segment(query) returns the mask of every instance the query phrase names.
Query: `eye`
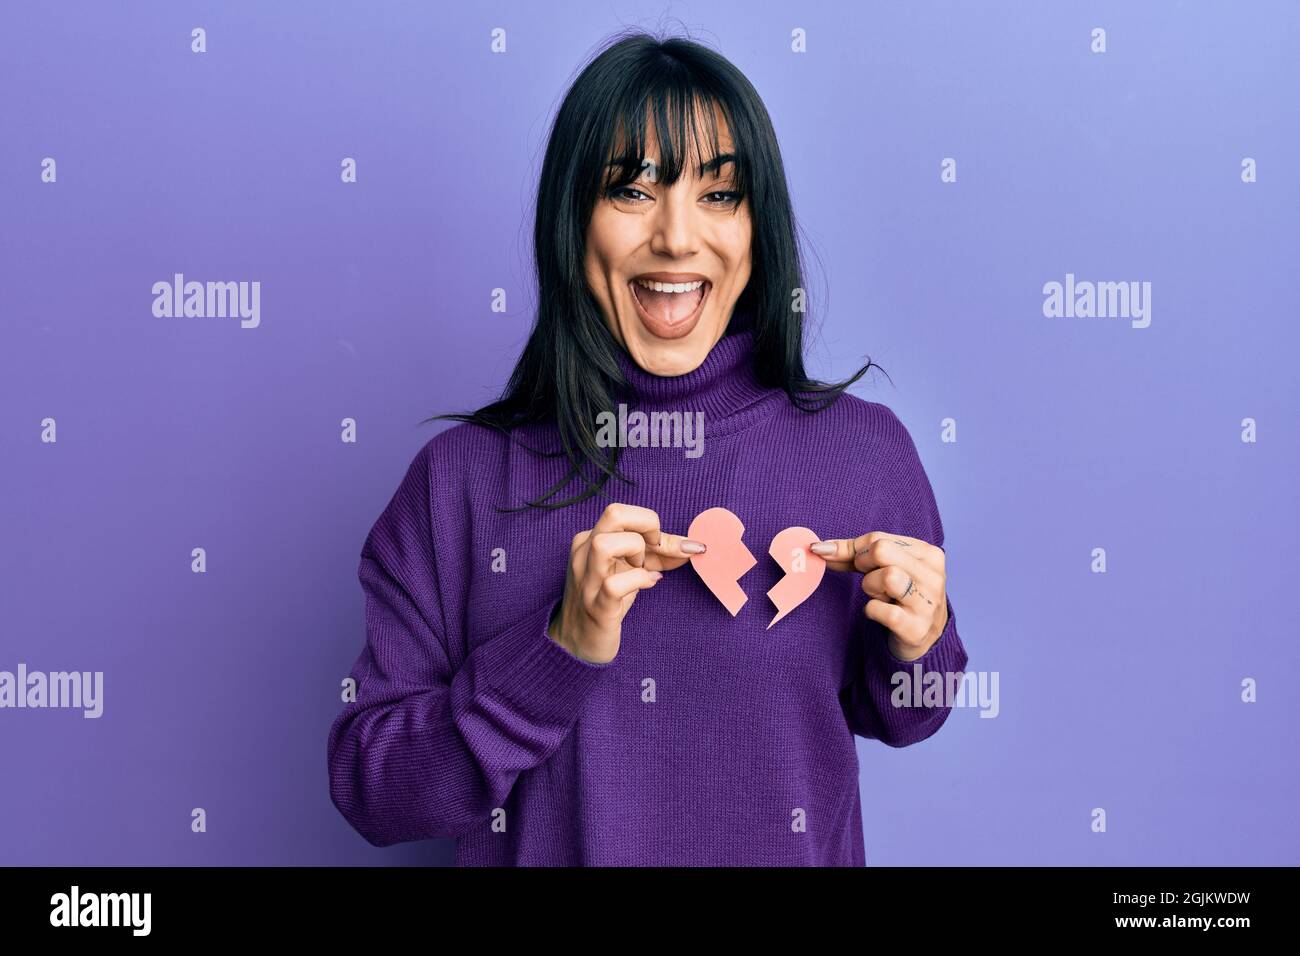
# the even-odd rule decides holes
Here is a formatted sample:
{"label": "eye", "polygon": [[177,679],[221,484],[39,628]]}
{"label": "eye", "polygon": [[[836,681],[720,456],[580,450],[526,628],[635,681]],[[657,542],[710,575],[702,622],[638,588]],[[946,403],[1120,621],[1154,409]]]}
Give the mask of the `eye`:
{"label": "eye", "polygon": [[606,191],[606,198],[611,199],[628,199],[632,201],[630,197],[623,195],[629,193],[633,193],[642,198],[649,198],[644,193],[632,186],[617,186]]}
{"label": "eye", "polygon": [[711,205],[731,206],[735,206],[739,204],[743,198],[740,192],[736,191],[730,191],[720,190],[707,193],[705,197]]}

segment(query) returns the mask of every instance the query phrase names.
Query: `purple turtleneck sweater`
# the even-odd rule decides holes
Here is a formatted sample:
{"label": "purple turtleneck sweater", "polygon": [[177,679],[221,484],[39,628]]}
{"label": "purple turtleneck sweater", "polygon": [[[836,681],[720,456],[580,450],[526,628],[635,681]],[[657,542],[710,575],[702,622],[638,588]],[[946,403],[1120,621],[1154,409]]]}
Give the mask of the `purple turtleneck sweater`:
{"label": "purple turtleneck sweater", "polygon": [[[357,691],[329,730],[328,767],[331,796],[342,815],[373,845],[454,836],[457,865],[864,865],[865,859],[855,735],[903,748],[933,735],[949,715],[944,706],[893,705],[892,674],[960,673],[968,664],[950,600],[946,630],[924,656],[907,664],[892,656],[884,627],[865,617],[861,574],[828,571],[812,597],[767,631],[774,609],[766,594],[783,573],[766,552],[775,533],[802,525],[824,538],[848,538],[879,529],[943,545],[943,530],[933,493],[909,433],[888,407],[847,394],[818,414],[799,411],[782,392],[760,386],[751,369],[752,330],[742,326],[721,339],[698,369],[678,377],[651,376],[622,355],[630,410],[703,413],[703,454],[681,447],[625,447],[619,467],[635,484],[611,479],[604,497],[550,511],[496,512],[534,498],[564,477],[565,460],[544,458],[484,427],[461,423],[434,436],[419,452],[363,545],[358,573],[365,597],[366,643],[352,672]],[[696,514],[719,505],[737,514],[758,564],[739,581],[748,599],[734,618],[685,564],[639,595],[624,620],[618,655],[603,665],[572,656],[546,634],[552,612],[562,598],[572,537],[591,527],[610,500],[652,508],[666,531],[684,535]],[[559,448],[552,426],[528,426],[517,434],[528,445]]]}

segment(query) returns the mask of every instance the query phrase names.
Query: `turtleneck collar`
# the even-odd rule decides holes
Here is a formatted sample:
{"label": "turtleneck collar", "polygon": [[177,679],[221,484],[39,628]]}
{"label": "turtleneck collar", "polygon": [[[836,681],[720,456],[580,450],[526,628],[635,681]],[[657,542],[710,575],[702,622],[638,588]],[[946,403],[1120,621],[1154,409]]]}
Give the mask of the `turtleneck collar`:
{"label": "turtleneck collar", "polygon": [[753,371],[754,330],[751,315],[738,311],[728,325],[727,331],[696,369],[679,376],[656,376],[639,367],[626,351],[620,350],[617,358],[630,390],[621,398],[632,407],[647,411],[699,411],[704,413],[708,428],[716,434],[722,430],[742,427],[761,411],[757,408],[763,401],[784,394],[778,389],[765,387],[758,382]]}

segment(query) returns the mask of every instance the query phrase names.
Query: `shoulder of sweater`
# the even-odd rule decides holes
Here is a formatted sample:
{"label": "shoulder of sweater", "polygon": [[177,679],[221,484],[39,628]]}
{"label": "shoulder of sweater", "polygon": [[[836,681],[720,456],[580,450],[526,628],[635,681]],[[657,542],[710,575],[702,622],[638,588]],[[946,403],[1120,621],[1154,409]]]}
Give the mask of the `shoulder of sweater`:
{"label": "shoulder of sweater", "polygon": [[909,431],[894,411],[888,405],[866,399],[848,392],[843,392],[832,405],[812,416],[814,420],[822,416],[825,427],[837,429],[851,428],[856,437],[870,439],[884,447],[893,447],[905,449],[909,446],[914,450],[915,446]]}
{"label": "shoulder of sweater", "polygon": [[500,460],[510,440],[506,435],[489,427],[469,422],[453,422],[425,442],[415,457],[427,467],[431,481],[443,482],[475,470],[481,470]]}
{"label": "shoulder of sweater", "polygon": [[[843,392],[832,406],[810,416],[814,420],[821,418],[820,428],[824,429],[823,434],[834,438],[833,446],[837,449],[837,466],[856,481],[870,485],[883,484],[894,488],[915,490],[928,486],[928,478],[915,441],[910,432],[896,413],[888,405]],[[842,454],[846,448],[851,450],[850,454]]]}
{"label": "shoulder of sweater", "polygon": [[426,441],[415,458],[427,472],[430,483],[444,488],[478,483],[490,475],[499,474],[515,452],[524,449],[557,455],[561,447],[553,425],[548,422],[518,425],[508,434],[492,427],[470,422],[455,422]]}
{"label": "shoulder of sweater", "polygon": [[920,538],[943,547],[944,531],[933,489],[912,435],[894,411],[882,403],[869,401],[846,393],[843,413],[880,438],[867,453],[850,457],[858,469],[857,477],[868,487],[879,487],[889,504],[887,511],[880,512],[891,525],[889,530]]}
{"label": "shoulder of sweater", "polygon": [[[405,474],[376,530],[384,529],[389,521],[401,522],[406,527],[415,527],[426,521],[438,539],[457,532],[458,518],[477,477],[481,477],[499,452],[494,446],[508,439],[484,426],[463,422],[454,422],[426,440],[411,456]],[[371,546],[367,538],[366,550]]]}

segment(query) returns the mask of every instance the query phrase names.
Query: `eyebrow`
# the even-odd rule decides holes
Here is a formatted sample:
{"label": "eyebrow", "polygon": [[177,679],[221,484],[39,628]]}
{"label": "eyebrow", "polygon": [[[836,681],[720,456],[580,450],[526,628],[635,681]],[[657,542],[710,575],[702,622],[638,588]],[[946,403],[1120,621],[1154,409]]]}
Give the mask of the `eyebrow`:
{"label": "eyebrow", "polygon": [[704,163],[701,172],[701,176],[711,173],[715,173],[720,172],[721,167],[729,163],[735,163],[737,157],[732,153],[723,153]]}
{"label": "eyebrow", "polygon": [[[700,169],[700,177],[702,178],[708,174],[720,172],[722,166],[736,162],[736,157],[734,153],[722,153],[705,162]],[[635,158],[628,156],[624,156],[608,163],[606,169],[620,168],[625,166],[632,165],[636,162]]]}

